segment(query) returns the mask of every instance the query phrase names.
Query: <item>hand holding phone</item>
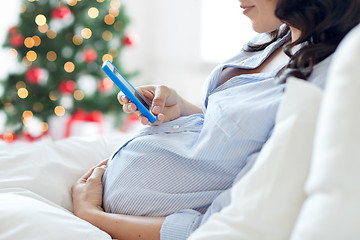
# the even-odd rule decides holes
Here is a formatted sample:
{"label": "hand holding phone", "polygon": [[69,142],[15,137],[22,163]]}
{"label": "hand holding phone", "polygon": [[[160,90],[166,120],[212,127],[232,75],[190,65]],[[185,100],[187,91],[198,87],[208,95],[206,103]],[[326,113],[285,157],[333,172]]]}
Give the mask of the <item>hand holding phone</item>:
{"label": "hand holding phone", "polygon": [[134,103],[139,111],[152,123],[156,122],[157,118],[150,110],[151,106],[145,99],[130,83],[116,68],[110,61],[107,60],[103,63],[102,68],[103,70],[110,78],[120,89],[130,101]]}

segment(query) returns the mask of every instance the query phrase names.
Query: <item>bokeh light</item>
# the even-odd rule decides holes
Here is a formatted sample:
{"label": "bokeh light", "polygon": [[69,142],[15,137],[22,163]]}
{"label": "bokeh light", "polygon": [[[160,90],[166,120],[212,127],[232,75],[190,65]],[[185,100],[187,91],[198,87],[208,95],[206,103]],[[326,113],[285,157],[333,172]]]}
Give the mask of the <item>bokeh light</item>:
{"label": "bokeh light", "polygon": [[41,38],[38,36],[33,36],[32,38],[34,41],[34,46],[39,46],[41,43]]}
{"label": "bokeh light", "polygon": [[75,90],[73,94],[74,98],[75,99],[79,101],[83,99],[84,98],[84,94],[83,91],[79,90]]}
{"label": "bokeh light", "polygon": [[113,61],[113,57],[109,54],[105,54],[102,59],[103,63],[104,62],[107,60],[109,60],[111,63]]}
{"label": "bokeh light", "polygon": [[14,105],[10,103],[5,103],[4,106],[4,110],[8,113],[13,113],[15,110]]}
{"label": "bokeh light", "polygon": [[56,106],[54,110],[54,113],[58,116],[63,116],[65,113],[66,112],[64,107],[62,106]]}
{"label": "bokeh light", "polygon": [[26,84],[22,81],[20,81],[16,83],[16,88],[18,89],[22,88],[26,88]]}
{"label": "bokeh light", "polygon": [[69,61],[70,62],[66,62],[64,65],[64,68],[66,72],[70,73],[74,71],[75,70],[75,66],[74,63],[73,63]]}
{"label": "bokeh light", "polygon": [[17,93],[19,97],[20,98],[24,99],[28,97],[28,90],[25,88],[19,88]]}
{"label": "bokeh light", "polygon": [[107,25],[112,25],[115,21],[115,20],[114,16],[113,16],[109,14],[105,16],[104,20]]}
{"label": "bokeh light", "polygon": [[27,48],[31,48],[34,47],[35,43],[34,39],[31,37],[27,37],[26,39],[25,37],[24,44]]}
{"label": "bokeh light", "polygon": [[58,97],[57,94],[52,91],[51,92],[50,90],[49,95],[50,100],[55,101],[59,98]]}
{"label": "bokeh light", "polygon": [[46,56],[48,60],[53,62],[54,61],[57,59],[57,54],[53,51],[49,51]]}
{"label": "bokeh light", "polygon": [[8,50],[10,56],[14,57],[15,59],[18,55],[18,51],[16,49],[12,48],[10,50],[9,48],[9,52]]}
{"label": "bokeh light", "polygon": [[109,10],[109,14],[115,17],[117,17],[119,14],[119,10],[117,9],[112,8]]}
{"label": "bokeh light", "polygon": [[35,19],[35,23],[39,26],[41,26],[47,23],[45,22],[47,21],[45,16],[42,14],[38,14],[40,15],[37,15]]}
{"label": "bokeh light", "polygon": [[103,85],[105,89],[110,89],[112,88],[114,84],[112,80],[111,79],[107,77],[108,78],[103,79],[102,82]]}
{"label": "bokeh light", "polygon": [[91,29],[87,28],[84,28],[83,30],[82,28],[81,35],[84,39],[88,39],[92,36],[92,32]]}
{"label": "bokeh light", "polygon": [[111,4],[110,2],[111,8],[117,9],[120,8],[121,5],[119,0],[111,0]]}
{"label": "bokeh light", "polygon": [[54,30],[51,29],[47,31],[47,35],[49,39],[53,39],[56,38],[57,34],[58,33]]}
{"label": "bokeh light", "polygon": [[37,58],[37,53],[35,51],[29,50],[31,51],[28,51],[26,55],[26,59],[31,62],[35,61]]}
{"label": "bokeh light", "polygon": [[21,3],[20,7],[20,11],[21,13],[25,13],[27,9],[26,5],[23,3]]}
{"label": "bokeh light", "polygon": [[32,64],[32,62],[28,60],[26,56],[22,59],[22,62],[25,66],[30,67]]}
{"label": "bokeh light", "polygon": [[97,18],[99,15],[99,10],[97,8],[93,7],[92,7],[88,10],[88,14],[90,18]]}
{"label": "bokeh light", "polygon": [[48,25],[46,24],[39,26],[38,27],[39,32],[44,33],[46,33],[48,30]]}
{"label": "bokeh light", "polygon": [[9,142],[9,143],[13,141],[14,141],[15,137],[14,134],[10,133],[4,133],[3,137],[4,141]]}
{"label": "bokeh light", "polygon": [[83,38],[79,35],[74,35],[73,39],[72,39],[74,44],[77,45],[81,45],[83,42]]}
{"label": "bokeh light", "polygon": [[22,115],[22,116],[24,119],[28,119],[33,117],[33,113],[30,111],[24,111]]}
{"label": "bokeh light", "polygon": [[77,4],[77,0],[67,0],[68,5],[73,6],[75,6]]}
{"label": "bokeh light", "polygon": [[110,41],[111,40],[113,35],[112,36],[112,32],[106,30],[106,31],[103,32],[102,37],[105,41]]}
{"label": "bokeh light", "polygon": [[48,124],[46,122],[42,122],[42,130],[43,132],[47,132],[49,128]]}

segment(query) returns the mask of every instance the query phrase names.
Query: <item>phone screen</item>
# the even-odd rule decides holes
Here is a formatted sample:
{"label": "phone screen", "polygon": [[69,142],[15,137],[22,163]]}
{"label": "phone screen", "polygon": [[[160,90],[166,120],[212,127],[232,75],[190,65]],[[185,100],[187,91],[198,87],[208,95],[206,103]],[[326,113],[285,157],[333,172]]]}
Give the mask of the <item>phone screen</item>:
{"label": "phone screen", "polygon": [[149,111],[150,109],[150,105],[136,90],[116,69],[111,66],[113,72],[119,79],[132,93]]}

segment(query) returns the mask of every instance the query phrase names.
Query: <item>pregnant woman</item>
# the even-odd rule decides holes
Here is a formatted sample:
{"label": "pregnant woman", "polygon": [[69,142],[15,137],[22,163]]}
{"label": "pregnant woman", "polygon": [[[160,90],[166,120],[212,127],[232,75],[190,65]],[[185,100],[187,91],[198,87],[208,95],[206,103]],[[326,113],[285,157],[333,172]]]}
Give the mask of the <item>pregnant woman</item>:
{"label": "pregnant woman", "polygon": [[[163,86],[145,86],[137,89],[152,105],[152,112],[158,116],[158,121],[151,126],[145,128],[120,148],[108,162],[103,162],[83,176],[73,187],[73,198],[75,214],[107,232],[114,238],[123,239],[185,239],[214,213],[219,211],[230,203],[230,187],[242,178],[255,162],[262,147],[271,135],[274,126],[276,113],[284,91],[287,77],[296,76],[323,88],[325,84],[327,71],[333,53],[341,40],[360,20],[360,0],[314,0],[310,1],[296,0],[241,0],[240,5],[245,15],[251,19],[253,28],[260,34],[245,46],[243,50],[232,58],[216,67],[210,75],[203,89],[202,107],[198,107],[181,98],[174,90]],[[135,112],[139,114],[141,123],[148,124],[147,119],[142,116],[128,99],[121,94],[119,98],[126,112]]]}

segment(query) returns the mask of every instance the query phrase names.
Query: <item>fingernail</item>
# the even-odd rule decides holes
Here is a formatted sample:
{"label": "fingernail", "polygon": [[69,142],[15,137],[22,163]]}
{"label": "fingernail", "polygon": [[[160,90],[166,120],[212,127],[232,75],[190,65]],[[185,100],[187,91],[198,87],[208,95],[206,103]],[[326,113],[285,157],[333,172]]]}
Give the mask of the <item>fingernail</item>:
{"label": "fingernail", "polygon": [[160,107],[158,106],[154,106],[152,110],[153,113],[158,114],[160,113]]}
{"label": "fingernail", "polygon": [[160,114],[156,117],[158,117],[158,121],[162,122],[165,118],[166,117],[162,114]]}
{"label": "fingernail", "polygon": [[123,96],[119,96],[118,99],[119,103],[123,105],[124,103],[124,101]]}

